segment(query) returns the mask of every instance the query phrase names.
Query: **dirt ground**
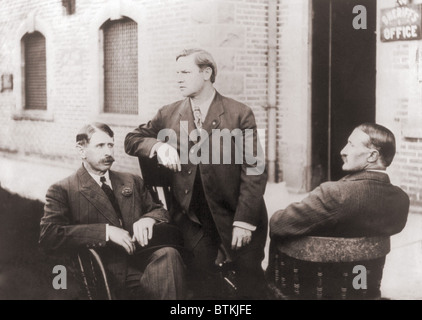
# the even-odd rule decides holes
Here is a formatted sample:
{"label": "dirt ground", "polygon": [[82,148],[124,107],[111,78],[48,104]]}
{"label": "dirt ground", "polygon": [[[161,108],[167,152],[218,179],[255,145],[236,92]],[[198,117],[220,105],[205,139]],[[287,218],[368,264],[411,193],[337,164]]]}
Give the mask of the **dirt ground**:
{"label": "dirt ground", "polygon": [[53,267],[66,262],[62,258],[49,256],[39,250],[38,246],[39,228],[39,223],[43,213],[43,203],[39,201],[26,199],[0,188],[0,300],[44,300],[67,299],[76,299],[78,294],[78,289],[71,281],[68,285],[68,290],[55,290],[52,285],[52,281],[56,275],[52,273]]}

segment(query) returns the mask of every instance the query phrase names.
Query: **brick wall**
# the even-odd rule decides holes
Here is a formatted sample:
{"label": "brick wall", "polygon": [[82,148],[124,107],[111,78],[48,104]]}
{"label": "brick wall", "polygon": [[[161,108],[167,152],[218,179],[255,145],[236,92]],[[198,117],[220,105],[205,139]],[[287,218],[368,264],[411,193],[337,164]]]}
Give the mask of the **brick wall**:
{"label": "brick wall", "polygon": [[[411,212],[422,212],[422,93],[422,61],[419,56],[422,51],[422,41],[418,40],[410,41],[400,41],[388,43],[380,41],[379,31],[377,42],[377,101],[376,114],[378,123],[385,125],[393,131],[396,137],[397,153],[392,165],[389,169],[393,183],[403,188],[408,194],[411,200]],[[396,6],[396,1],[390,0],[378,3],[378,31],[380,27],[380,10],[384,8],[392,8]],[[422,1],[413,1],[413,4],[420,4]]]}
{"label": "brick wall", "polygon": [[[116,169],[139,172],[137,160],[126,155],[123,150],[124,136],[137,125],[150,119],[162,105],[181,99],[176,85],[175,56],[184,47],[202,47],[213,53],[218,65],[217,89],[223,94],[244,102],[253,108],[259,128],[265,131],[267,124],[266,106],[267,102],[268,60],[268,0],[77,0],[75,15],[66,15],[60,1],[3,0],[0,12],[0,75],[13,73],[15,90],[0,92],[0,150],[37,161],[46,161],[70,168],[78,167],[79,161],[73,146],[75,133],[87,121],[102,120],[111,124],[116,134]],[[278,181],[286,181],[287,186],[293,191],[308,191],[310,159],[310,51],[310,2],[305,0],[277,0],[278,51],[277,56],[277,163]],[[422,125],[422,45],[421,41],[382,43],[377,39],[377,121],[391,128],[397,137],[398,153],[391,170],[393,182],[403,187],[411,196],[413,209],[421,211],[421,187],[422,167],[421,163]],[[99,89],[98,30],[110,16],[117,17],[122,12],[126,12],[138,22],[140,63],[139,68],[139,115],[127,117],[105,116],[99,112]],[[32,16],[46,30],[48,87],[48,115],[35,121],[24,117],[15,117],[19,108],[20,52],[18,32]],[[382,8],[395,6],[395,0],[385,0],[378,6],[378,13]]]}
{"label": "brick wall", "polygon": [[[116,134],[116,169],[138,171],[137,160],[124,154],[123,141],[126,133],[140,123],[149,120],[161,106],[182,98],[176,88],[175,55],[184,47],[202,47],[212,52],[217,61],[219,72],[215,86],[221,93],[239,100],[251,106],[255,112],[258,125],[261,129],[266,127],[266,112],[262,107],[266,105],[267,59],[267,1],[241,0],[224,1],[220,0],[115,0],[77,0],[75,15],[66,15],[60,1],[3,0],[0,12],[0,74],[14,74],[15,90],[0,93],[0,151],[16,152],[18,156],[55,160],[63,166],[74,167],[80,163],[73,147],[75,133],[83,123],[93,120],[109,121]],[[138,18],[139,46],[143,62],[140,68],[140,102],[139,115],[121,122],[119,117],[103,117],[98,111],[98,73],[98,46],[94,39],[105,12],[120,13],[125,7]],[[32,14],[49,29],[44,35],[51,45],[48,49],[48,107],[49,115],[35,121],[29,117],[21,117],[17,120],[11,120],[19,109],[17,83],[20,79],[17,75],[20,71],[18,30],[24,21],[28,20]]]}
{"label": "brick wall", "polygon": [[399,155],[401,178],[401,186],[408,194],[411,200],[412,210],[422,213],[422,138],[405,138],[402,144]]}

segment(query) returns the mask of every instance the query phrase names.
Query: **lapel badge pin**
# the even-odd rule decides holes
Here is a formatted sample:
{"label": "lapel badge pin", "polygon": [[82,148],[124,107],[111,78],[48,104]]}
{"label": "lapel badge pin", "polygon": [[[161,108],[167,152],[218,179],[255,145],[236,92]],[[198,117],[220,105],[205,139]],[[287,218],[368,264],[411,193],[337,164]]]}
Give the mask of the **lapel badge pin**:
{"label": "lapel badge pin", "polygon": [[128,197],[132,195],[132,193],[133,193],[131,188],[129,187],[124,187],[122,191],[123,196]]}

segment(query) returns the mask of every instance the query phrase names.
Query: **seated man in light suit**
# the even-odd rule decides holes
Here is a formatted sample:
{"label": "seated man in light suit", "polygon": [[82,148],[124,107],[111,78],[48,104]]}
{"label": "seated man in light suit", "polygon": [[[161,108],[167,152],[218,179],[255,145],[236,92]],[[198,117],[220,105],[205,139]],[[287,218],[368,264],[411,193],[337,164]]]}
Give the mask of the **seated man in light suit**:
{"label": "seated man in light suit", "polygon": [[409,197],[403,190],[391,184],[386,169],[391,163],[396,152],[395,139],[393,133],[382,125],[366,123],[355,128],[349,137],[347,145],[340,151],[344,162],[342,169],[351,173],[336,182],[325,182],[315,189],[301,202],[292,204],[283,210],[276,211],[270,221],[270,234],[272,238],[284,239],[304,235],[312,236],[353,237],[389,236],[400,232],[406,224],[409,207]]}
{"label": "seated man in light suit", "polygon": [[134,175],[109,170],[114,161],[114,133],[107,124],[93,123],[83,127],[76,137],[77,147],[83,163],[77,172],[50,187],[47,193],[44,215],[41,221],[40,245],[46,249],[58,252],[68,249],[76,249],[84,247],[94,247],[98,249],[114,287],[118,293],[118,297],[136,299],[184,299],[184,263],[178,251],[173,247],[161,246],[155,250],[150,250],[140,254],[154,239],[155,226],[169,221],[169,214],[162,206],[154,202],[145,187],[142,179]]}

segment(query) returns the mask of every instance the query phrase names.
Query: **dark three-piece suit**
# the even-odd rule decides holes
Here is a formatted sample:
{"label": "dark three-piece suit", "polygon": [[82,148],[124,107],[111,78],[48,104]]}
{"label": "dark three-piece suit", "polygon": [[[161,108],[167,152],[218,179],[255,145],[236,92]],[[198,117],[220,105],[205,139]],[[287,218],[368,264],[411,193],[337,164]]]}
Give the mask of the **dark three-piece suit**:
{"label": "dark three-piece suit", "polygon": [[[82,247],[98,249],[112,282],[117,292],[124,291],[129,279],[132,287],[133,282],[145,281],[151,283],[153,294],[146,286],[141,294],[143,298],[166,299],[178,298],[183,279],[183,263],[177,251],[172,248],[165,252],[155,252],[144,260],[141,267],[134,257],[129,256],[122,248],[106,240],[106,224],[124,229],[133,235],[133,224],[142,217],[150,217],[155,219],[159,222],[168,222],[169,218],[168,212],[160,205],[155,203],[145,188],[141,178],[131,174],[108,171],[115,197],[119,205],[122,217],[122,225],[108,197],[83,166],[76,173],[51,186],[47,192],[44,216],[41,221],[40,245],[50,251],[57,252],[77,249]],[[153,256],[164,253],[165,257]],[[151,259],[150,264],[146,259]]]}
{"label": "dark three-piece suit", "polygon": [[[244,134],[246,129],[250,129],[254,136],[253,147],[256,148],[258,143],[255,120],[252,110],[244,104],[223,96],[217,92],[201,127],[206,133],[207,138],[199,141],[183,140],[186,136],[196,129],[190,99],[185,99],[163,107],[149,123],[141,125],[126,136],[125,149],[128,154],[139,157],[150,157],[152,148],[157,142],[157,136],[163,128],[176,133],[177,141],[169,141],[180,155],[187,150],[191,152],[196,143],[198,148],[204,143],[209,144],[209,163],[193,164],[189,157],[188,163],[182,163],[180,172],[172,173],[172,192],[173,196],[172,217],[184,234],[185,246],[194,253],[195,258],[200,259],[202,253],[220,241],[229,259],[237,264],[239,273],[244,278],[240,282],[247,287],[245,296],[261,295],[257,282],[261,282],[261,263],[264,257],[264,248],[266,240],[268,219],[263,197],[267,180],[267,175],[265,170],[256,175],[248,174],[247,169],[255,167],[258,163],[265,164],[264,155],[258,153],[256,164],[249,164],[243,159],[242,164],[236,164],[234,156],[239,151],[235,143],[235,137],[231,138],[228,150],[223,151],[222,139],[216,142],[213,138],[213,131],[226,129],[230,132]],[[250,244],[237,251],[231,249],[232,233],[234,221],[244,222],[256,227]],[[223,153],[228,151],[232,156],[230,164],[223,164]],[[214,250],[206,263],[201,265],[212,265],[215,259]],[[220,164],[213,163],[212,155],[220,158]]]}

